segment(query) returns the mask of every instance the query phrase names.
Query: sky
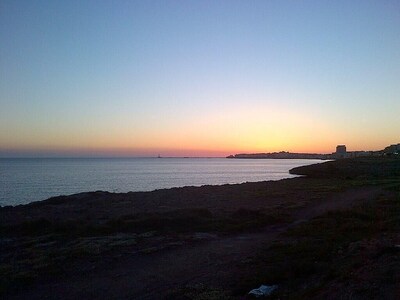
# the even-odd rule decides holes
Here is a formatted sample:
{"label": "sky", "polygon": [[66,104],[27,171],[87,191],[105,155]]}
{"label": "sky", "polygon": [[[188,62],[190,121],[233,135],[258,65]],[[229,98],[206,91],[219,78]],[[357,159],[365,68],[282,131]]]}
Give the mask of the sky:
{"label": "sky", "polygon": [[0,5],[0,156],[192,156],[222,156],[238,153],[285,151],[329,153],[334,151],[337,144],[346,144],[349,150],[379,150],[400,140],[400,1],[342,1],[171,1],[33,1],[1,0]]}

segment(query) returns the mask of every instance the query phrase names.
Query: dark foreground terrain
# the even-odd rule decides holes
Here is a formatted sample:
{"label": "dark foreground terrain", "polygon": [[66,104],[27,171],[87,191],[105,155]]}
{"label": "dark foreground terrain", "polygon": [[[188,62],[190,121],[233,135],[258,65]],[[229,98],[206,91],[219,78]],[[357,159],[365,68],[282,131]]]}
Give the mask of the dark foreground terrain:
{"label": "dark foreground terrain", "polygon": [[178,188],[141,193],[117,193],[96,192],[57,197],[23,206],[0,208],[0,297],[12,299],[248,299],[247,293],[262,284],[279,286],[270,299],[400,299],[400,158],[348,159],[293,169],[292,173],[307,176],[288,180],[231,185]]}

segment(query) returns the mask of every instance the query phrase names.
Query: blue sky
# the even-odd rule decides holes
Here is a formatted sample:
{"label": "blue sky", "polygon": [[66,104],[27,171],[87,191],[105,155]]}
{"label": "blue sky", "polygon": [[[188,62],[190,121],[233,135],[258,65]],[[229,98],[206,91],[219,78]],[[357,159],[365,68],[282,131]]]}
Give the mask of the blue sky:
{"label": "blue sky", "polygon": [[152,155],[159,152],[171,155],[223,155],[238,151],[308,151],[329,152],[339,143],[346,143],[349,149],[380,149],[391,143],[399,143],[400,113],[400,4],[396,1],[3,1],[0,6],[0,155],[7,156],[18,154],[33,155],[50,153],[64,155],[96,154],[123,155]]}

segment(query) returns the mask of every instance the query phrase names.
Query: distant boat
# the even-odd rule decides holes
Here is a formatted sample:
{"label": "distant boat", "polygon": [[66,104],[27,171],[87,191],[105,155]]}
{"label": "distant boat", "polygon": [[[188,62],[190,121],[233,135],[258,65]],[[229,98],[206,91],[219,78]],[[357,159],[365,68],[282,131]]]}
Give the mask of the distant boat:
{"label": "distant boat", "polygon": [[157,158],[162,158],[159,153]]}

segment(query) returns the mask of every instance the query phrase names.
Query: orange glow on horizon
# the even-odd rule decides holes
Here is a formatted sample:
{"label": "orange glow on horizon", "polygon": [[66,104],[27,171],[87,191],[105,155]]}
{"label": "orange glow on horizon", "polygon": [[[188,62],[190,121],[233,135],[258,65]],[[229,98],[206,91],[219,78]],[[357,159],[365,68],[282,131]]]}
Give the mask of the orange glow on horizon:
{"label": "orange glow on horizon", "polygon": [[[294,153],[313,153],[328,154],[335,151],[336,144],[321,146],[318,148],[308,147],[303,145],[298,147],[285,147],[285,145],[279,146],[279,145],[268,147],[257,146],[253,147],[222,148],[196,148],[184,147],[180,148],[166,147],[160,147],[150,148],[143,147],[139,148],[129,147],[45,147],[7,148],[0,148],[0,152],[5,151],[12,153],[29,155],[31,153],[40,155],[49,153],[58,156],[99,156],[122,157],[155,157],[159,155],[163,157],[224,157],[231,155],[242,153],[262,153],[286,151]],[[348,151],[365,150],[381,150],[388,145],[374,148],[358,148],[348,145]]]}
{"label": "orange glow on horizon", "polygon": [[301,153],[333,153],[337,144],[346,144],[349,150],[380,150],[392,143],[396,142],[393,138],[380,134],[379,138],[370,143],[365,143],[365,138],[356,129],[352,134],[345,130],[338,131],[336,124],[331,124],[326,122],[310,112],[293,112],[280,107],[271,107],[247,108],[243,106],[225,108],[223,113],[211,113],[199,114],[194,118],[180,119],[176,122],[159,120],[137,127],[127,121],[110,127],[103,125],[99,128],[95,127],[73,128],[62,132],[56,128],[46,127],[44,133],[35,128],[12,135],[6,136],[5,142],[0,145],[0,151],[28,153],[58,153],[62,155],[143,156],[155,156],[159,154],[163,156],[213,156],[222,157],[233,154],[242,153],[261,153],[285,151]]}

